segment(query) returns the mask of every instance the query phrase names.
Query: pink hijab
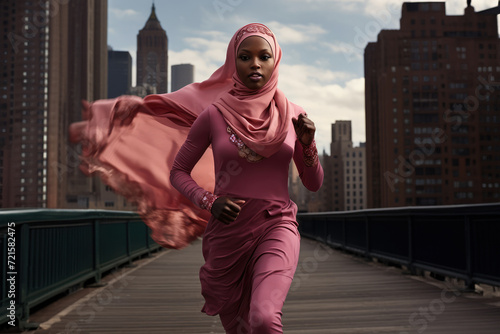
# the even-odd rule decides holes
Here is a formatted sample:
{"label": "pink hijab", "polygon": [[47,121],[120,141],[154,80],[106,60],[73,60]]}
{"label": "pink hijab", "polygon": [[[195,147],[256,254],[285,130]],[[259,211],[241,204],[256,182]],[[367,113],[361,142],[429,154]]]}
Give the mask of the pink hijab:
{"label": "pink hijab", "polygon": [[[254,23],[240,28],[232,38],[229,44],[225,63],[205,81],[192,84],[172,93],[147,96],[143,99],[133,96],[124,96],[109,100],[100,100],[84,107],[83,122],[75,123],[70,126],[70,141],[82,143],[82,163],[80,168],[87,174],[96,173],[119,194],[136,203],[139,214],[152,231],[151,237],[164,248],[183,248],[203,233],[210,215],[207,211],[200,209],[183,196],[169,183],[169,172],[178,150],[185,140],[191,125],[200,113],[213,103],[218,108],[231,128],[248,147],[263,157],[269,157],[278,150],[286,137],[291,115],[295,115],[294,107],[277,87],[281,50],[272,32],[265,25]],[[260,36],[270,43],[275,59],[275,66],[272,76],[265,86],[256,91],[246,88],[238,77],[235,64],[237,48],[244,39],[251,36]],[[199,185],[209,191],[214,191],[213,155],[210,148],[193,169],[192,176]]]}
{"label": "pink hijab", "polygon": [[[281,50],[272,32],[265,26],[261,24],[250,24],[240,29],[234,36],[229,44],[225,66],[230,67],[233,73],[232,78],[234,86],[230,91],[224,92],[214,104],[220,110],[228,124],[242,141],[252,150],[262,156],[268,157],[277,152],[286,138],[289,122],[289,113],[292,108],[282,91],[277,88],[279,67],[281,59]],[[266,85],[257,91],[248,89],[242,82],[237,73],[235,64],[237,51],[242,41],[251,36],[258,36],[265,39],[271,47],[275,62],[273,73]]]}

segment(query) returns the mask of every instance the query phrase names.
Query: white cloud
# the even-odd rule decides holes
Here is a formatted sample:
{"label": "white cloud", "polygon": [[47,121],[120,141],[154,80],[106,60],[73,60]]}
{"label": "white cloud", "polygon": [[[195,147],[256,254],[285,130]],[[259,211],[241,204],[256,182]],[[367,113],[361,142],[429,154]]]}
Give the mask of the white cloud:
{"label": "white cloud", "polygon": [[318,25],[314,24],[305,25],[301,24],[283,24],[279,22],[273,21],[266,24],[275,34],[280,44],[292,44],[309,43],[315,41],[320,36],[325,34],[327,32],[323,28]]}
{"label": "white cloud", "polygon": [[143,14],[139,12],[132,9],[109,8],[109,12],[115,17],[120,19],[129,18],[143,18]]}
{"label": "white cloud", "polygon": [[199,82],[208,79],[211,74],[224,63],[227,49],[227,42],[226,37],[222,34],[211,32],[213,33],[207,34],[210,38],[192,37],[186,38],[185,41],[190,45],[190,49],[185,49],[178,51],[169,50],[169,66],[177,64],[189,63],[195,66],[195,81]]}
{"label": "white cloud", "polygon": [[[315,122],[317,129],[316,139],[319,150],[329,151],[331,139],[331,124],[338,120],[352,120],[353,143],[365,142],[364,82],[364,78],[353,78],[349,73],[332,72],[320,67],[297,65],[283,65],[280,69],[280,81],[279,86],[291,101],[303,107],[311,119]],[[334,82],[341,82],[340,84]]]}
{"label": "white cloud", "polygon": [[327,84],[346,80],[352,78],[352,74],[345,72],[338,71],[336,72],[326,69],[323,67],[310,65],[298,64],[294,65],[288,64],[280,64],[280,81],[285,80],[292,82],[295,85],[301,85],[301,83],[305,81],[320,84]]}
{"label": "white cloud", "polygon": [[335,54],[342,54],[348,62],[355,61],[362,61],[363,57],[365,44],[359,47],[353,43],[354,44],[349,44],[345,42],[341,41],[336,41],[332,43],[325,42],[321,44]]}

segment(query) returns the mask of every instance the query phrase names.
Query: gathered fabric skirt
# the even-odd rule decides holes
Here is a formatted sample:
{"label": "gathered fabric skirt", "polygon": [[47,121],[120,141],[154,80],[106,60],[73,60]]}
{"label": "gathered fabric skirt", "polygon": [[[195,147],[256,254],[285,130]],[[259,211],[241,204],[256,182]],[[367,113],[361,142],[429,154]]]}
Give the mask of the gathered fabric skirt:
{"label": "gathered fabric skirt", "polygon": [[[202,311],[210,315],[220,314],[222,320],[225,315],[231,315],[232,320],[249,322],[250,303],[263,305],[271,303],[281,309],[297,266],[300,247],[300,237],[295,219],[296,211],[296,206],[291,200],[287,203],[273,200],[245,199],[245,203],[236,221],[227,225],[218,221],[212,217],[209,221],[203,237],[203,255],[206,263],[200,268],[200,280],[205,303]],[[253,294],[263,281],[274,283],[266,283],[265,292],[259,295],[267,295],[272,301],[256,301]],[[274,277],[271,281],[268,277]]]}

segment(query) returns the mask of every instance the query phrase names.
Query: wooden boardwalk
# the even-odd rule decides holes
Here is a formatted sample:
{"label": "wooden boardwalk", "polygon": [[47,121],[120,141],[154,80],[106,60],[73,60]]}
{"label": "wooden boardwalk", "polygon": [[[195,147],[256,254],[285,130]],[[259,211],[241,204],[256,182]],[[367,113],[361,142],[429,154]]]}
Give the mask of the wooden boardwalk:
{"label": "wooden boardwalk", "polygon": [[[283,311],[284,332],[288,334],[364,333],[403,334],[417,333],[438,334],[496,334],[500,333],[500,297],[462,292],[446,283],[405,275],[401,270],[366,261],[360,258],[327,248],[311,240],[303,239],[298,269]],[[106,286],[82,289],[32,314],[31,321],[41,323],[41,328],[24,333],[108,333],[224,333],[217,317],[211,317],[199,312],[203,304],[198,277],[198,268],[202,265],[201,242],[197,241],[191,246],[181,251],[164,251],[157,253],[151,258],[140,260],[131,268],[125,268],[105,278]]]}

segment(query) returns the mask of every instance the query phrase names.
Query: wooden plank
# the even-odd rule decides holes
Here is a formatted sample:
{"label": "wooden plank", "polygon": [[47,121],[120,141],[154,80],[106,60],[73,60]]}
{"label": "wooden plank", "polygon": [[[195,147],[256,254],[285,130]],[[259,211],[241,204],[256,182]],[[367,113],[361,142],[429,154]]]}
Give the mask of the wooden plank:
{"label": "wooden plank", "polygon": [[[440,333],[477,334],[498,333],[500,328],[500,298],[480,296],[462,292],[446,284],[406,275],[399,269],[364,261],[360,258],[331,249],[311,240],[303,239],[298,268],[283,310],[284,332],[292,334],[361,333],[423,333],[427,334]],[[33,314],[30,321],[42,323],[42,328],[32,332],[41,333],[224,333],[218,317],[211,317],[199,312],[203,304],[198,276],[198,271],[203,262],[201,251],[201,242],[197,241],[191,246],[180,251],[166,251],[156,254],[152,260],[140,260],[135,268],[122,270],[118,273],[106,278],[110,283],[107,287],[95,289],[84,289],[58,301]]]}

